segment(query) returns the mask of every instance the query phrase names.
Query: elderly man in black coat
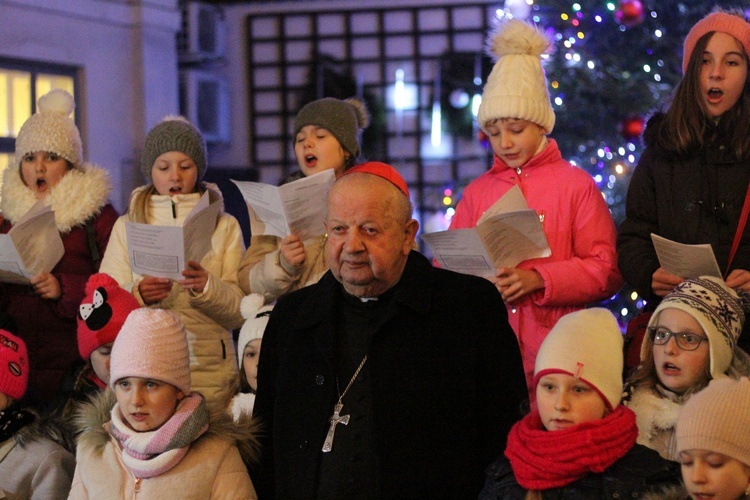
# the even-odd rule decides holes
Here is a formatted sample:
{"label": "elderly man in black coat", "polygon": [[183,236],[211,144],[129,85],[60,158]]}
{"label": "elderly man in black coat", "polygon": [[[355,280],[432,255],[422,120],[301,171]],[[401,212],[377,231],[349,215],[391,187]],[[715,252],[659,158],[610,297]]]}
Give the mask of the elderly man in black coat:
{"label": "elderly man in black coat", "polygon": [[520,418],[527,394],[519,348],[499,292],[488,280],[436,268],[413,248],[419,222],[413,219],[406,182],[389,164],[371,162],[351,169],[334,184],[327,201],[327,256],[330,269],[318,283],[280,298],[272,314],[263,341],[254,414],[264,428],[262,464],[252,474],[260,498],[475,498],[483,485],[485,468],[503,452],[510,427]]}

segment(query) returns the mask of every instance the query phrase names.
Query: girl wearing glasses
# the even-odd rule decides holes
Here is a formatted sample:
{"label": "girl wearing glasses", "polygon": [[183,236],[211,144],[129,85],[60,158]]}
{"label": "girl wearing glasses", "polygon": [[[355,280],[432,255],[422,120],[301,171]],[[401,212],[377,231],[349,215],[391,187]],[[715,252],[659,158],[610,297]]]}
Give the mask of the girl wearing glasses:
{"label": "girl wearing glasses", "polygon": [[674,439],[674,430],[680,408],[692,395],[705,387],[710,380],[727,376],[737,378],[750,372],[750,357],[736,345],[745,320],[743,300],[719,278],[705,276],[698,278],[685,280],[663,299],[650,319],[647,337],[641,347],[640,364],[626,386],[626,404],[636,413],[639,432],[638,442],[659,452],[664,459],[677,460]]}

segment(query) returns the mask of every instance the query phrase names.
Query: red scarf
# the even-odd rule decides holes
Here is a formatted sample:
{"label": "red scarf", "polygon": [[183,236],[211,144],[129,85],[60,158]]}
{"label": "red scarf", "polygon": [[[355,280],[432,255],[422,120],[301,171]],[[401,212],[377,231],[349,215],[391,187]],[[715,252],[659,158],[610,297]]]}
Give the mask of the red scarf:
{"label": "red scarf", "polygon": [[535,409],[512,427],[508,439],[505,455],[509,460],[518,484],[528,490],[545,490],[564,486],[580,479],[590,473],[599,473],[604,471],[624,455],[635,445],[638,432],[635,415],[629,408],[619,405],[613,412],[602,419],[583,423],[568,429],[555,431],[547,431],[542,424],[539,412]]}

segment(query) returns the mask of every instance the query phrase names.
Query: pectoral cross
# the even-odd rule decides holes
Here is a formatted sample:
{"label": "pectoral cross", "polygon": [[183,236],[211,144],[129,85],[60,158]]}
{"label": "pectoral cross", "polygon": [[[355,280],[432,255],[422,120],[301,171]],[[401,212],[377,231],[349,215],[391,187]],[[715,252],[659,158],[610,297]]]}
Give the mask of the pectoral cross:
{"label": "pectoral cross", "polygon": [[325,439],[322,451],[327,453],[331,451],[334,437],[335,429],[337,424],[347,425],[350,419],[350,415],[339,416],[343,407],[342,403],[335,404],[333,414],[329,420],[330,426]]}

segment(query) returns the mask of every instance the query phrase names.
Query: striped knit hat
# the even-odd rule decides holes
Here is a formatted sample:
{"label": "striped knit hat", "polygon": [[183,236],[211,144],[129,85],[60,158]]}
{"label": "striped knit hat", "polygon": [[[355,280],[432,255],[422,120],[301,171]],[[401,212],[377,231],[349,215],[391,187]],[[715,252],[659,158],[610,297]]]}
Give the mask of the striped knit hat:
{"label": "striped knit hat", "polygon": [[207,167],[207,148],[205,140],[197,128],[182,116],[166,116],[163,121],[151,129],[147,135],[141,156],[141,171],[147,180],[152,181],[151,172],[156,159],[162,154],[174,151],[183,153],[194,161],[198,169],[198,182],[204,177]]}
{"label": "striped knit hat", "polygon": [[189,351],[186,329],[180,317],[173,312],[161,309],[139,308],[130,313],[114,343],[111,354],[110,385],[114,390],[116,382],[123,378],[134,377],[153,379],[168,383],[176,387],[186,395],[190,393],[191,381]]}

